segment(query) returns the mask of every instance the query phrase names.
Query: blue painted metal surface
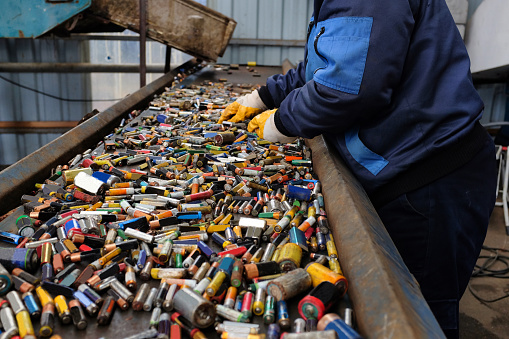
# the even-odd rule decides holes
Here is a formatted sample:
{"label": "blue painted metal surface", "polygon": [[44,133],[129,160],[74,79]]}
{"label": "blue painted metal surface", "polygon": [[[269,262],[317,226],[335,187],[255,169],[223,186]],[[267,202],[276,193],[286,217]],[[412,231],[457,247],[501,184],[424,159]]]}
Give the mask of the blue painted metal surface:
{"label": "blue painted metal surface", "polygon": [[4,0],[2,3],[2,9],[0,12],[0,37],[9,38],[34,38],[43,34],[69,19],[89,7],[93,0],[75,0],[63,2],[59,1],[29,0]]}

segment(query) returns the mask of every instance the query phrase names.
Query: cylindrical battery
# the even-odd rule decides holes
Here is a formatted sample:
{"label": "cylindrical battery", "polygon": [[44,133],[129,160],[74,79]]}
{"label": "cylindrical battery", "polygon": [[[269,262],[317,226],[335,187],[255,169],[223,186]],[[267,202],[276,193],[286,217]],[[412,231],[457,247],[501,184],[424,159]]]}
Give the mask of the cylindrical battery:
{"label": "cylindrical battery", "polygon": [[305,332],[306,325],[306,321],[305,320],[301,318],[298,318],[294,320],[293,332],[296,333],[301,333]]}
{"label": "cylindrical battery", "polygon": [[7,337],[11,337],[17,334],[18,334],[18,328],[15,315],[13,311],[10,307],[2,307],[0,310],[0,320],[3,326],[3,334]]}
{"label": "cylindrical battery", "polygon": [[245,276],[249,281],[255,278],[260,277],[281,273],[281,266],[277,262],[271,261],[266,261],[268,262],[263,262],[244,265]]}
{"label": "cylindrical battery", "polygon": [[265,304],[263,317],[265,325],[266,324],[270,324],[274,323],[276,315],[276,311],[275,306],[276,308],[276,302],[275,298],[269,295],[266,297]]}
{"label": "cylindrical battery", "polygon": [[150,291],[150,287],[148,283],[143,283],[140,287],[132,303],[132,306],[133,310],[137,311],[141,311],[143,308],[143,304],[145,301]]}
{"label": "cylindrical battery", "polygon": [[54,323],[55,313],[54,315],[55,310],[55,306],[49,303],[43,306],[40,322],[40,326],[39,335],[43,337],[47,337],[51,335],[53,333]]}
{"label": "cylindrical battery", "polygon": [[348,285],[347,279],[343,276],[335,272],[321,264],[316,262],[311,262],[313,263],[308,264],[305,269],[311,277],[312,281],[314,287],[318,286],[322,281],[328,281],[335,285],[338,289],[340,291],[340,295],[343,296],[346,292]]}
{"label": "cylindrical battery", "polygon": [[171,285],[170,285],[164,301],[163,302],[163,309],[168,312],[172,311],[173,309],[173,299],[179,285],[173,284]]}
{"label": "cylindrical battery", "polygon": [[207,277],[205,277],[193,288],[194,292],[195,292],[198,294],[203,295],[203,294],[207,288],[211,281],[211,279]]}
{"label": "cylindrical battery", "polygon": [[17,291],[9,291],[11,292],[7,293],[6,297],[14,313],[17,314],[22,311],[25,310],[26,312],[26,310],[25,306],[21,297]]}
{"label": "cylindrical battery", "polygon": [[255,296],[253,306],[253,313],[256,315],[262,315],[264,312],[264,310],[266,295],[265,289],[261,288],[258,288],[255,293]]}
{"label": "cylindrical battery", "polygon": [[143,310],[147,312],[150,312],[152,309],[155,298],[157,294],[157,288],[153,287],[154,288],[151,288],[149,293],[143,305]]}
{"label": "cylindrical battery", "polygon": [[178,290],[174,297],[174,308],[185,318],[192,322],[196,326],[200,328],[205,328],[213,324],[216,314],[216,310],[214,304],[193,292],[190,288],[185,288]]}
{"label": "cylindrical battery", "polygon": [[104,301],[102,306],[99,312],[97,317],[97,321],[98,325],[108,325],[111,321],[115,308],[116,303],[114,297],[110,296],[107,296]]}
{"label": "cylindrical battery", "polygon": [[293,243],[286,243],[282,248],[279,254],[277,262],[281,267],[281,269],[285,272],[291,271],[296,269],[300,267],[300,263],[302,258],[302,249],[297,244]]}
{"label": "cylindrical battery", "polygon": [[[335,331],[333,330],[328,330],[324,331],[319,331],[309,332],[301,333],[303,332],[295,333],[286,333],[284,337],[286,339],[314,339],[318,338],[323,339],[334,339],[338,338]],[[342,338],[344,337],[339,337]]]}
{"label": "cylindrical battery", "polygon": [[323,281],[317,286],[305,297],[300,301],[298,306],[299,314],[305,319],[311,318],[315,319],[320,320],[324,314],[340,297],[340,292],[337,287],[333,284],[327,281]]}
{"label": "cylindrical battery", "polygon": [[285,330],[290,328],[290,320],[288,312],[288,308],[286,302],[283,300],[281,300],[277,302],[277,310],[278,308],[277,315],[277,322],[281,329]]}
{"label": "cylindrical battery", "polygon": [[217,314],[222,317],[228,320],[236,322],[249,322],[249,318],[245,316],[246,315],[238,311],[226,307],[223,305],[219,304],[217,305],[216,306]]}
{"label": "cylindrical battery", "polygon": [[327,331],[331,330],[335,332],[338,338],[353,339],[360,339],[362,338],[354,329],[349,326],[336,314],[332,313],[328,313],[322,317],[318,323],[317,328],[318,331]]}
{"label": "cylindrical battery", "polygon": [[300,293],[305,291],[312,286],[312,280],[310,275],[303,269],[299,268],[283,275],[275,279],[270,281],[267,286],[267,290],[268,294],[272,295],[277,301],[283,300],[287,300]]}
{"label": "cylindrical battery", "polygon": [[79,330],[83,330],[87,328],[88,323],[86,319],[85,314],[83,310],[79,301],[75,299],[69,301],[69,306],[73,323],[75,327]]}
{"label": "cylindrical battery", "polygon": [[228,308],[233,309],[234,305],[235,305],[235,301],[237,294],[237,288],[233,286],[230,286],[227,291],[223,305]]}
{"label": "cylindrical battery", "polygon": [[54,301],[60,321],[64,324],[69,324],[72,320],[71,314],[65,297],[63,295],[59,295],[54,298]]}

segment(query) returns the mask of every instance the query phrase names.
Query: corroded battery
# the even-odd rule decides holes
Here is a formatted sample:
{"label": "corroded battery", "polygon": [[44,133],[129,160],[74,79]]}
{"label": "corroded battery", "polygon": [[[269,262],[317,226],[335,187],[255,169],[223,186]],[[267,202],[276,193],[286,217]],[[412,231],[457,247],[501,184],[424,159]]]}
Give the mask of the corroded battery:
{"label": "corroded battery", "polygon": [[267,292],[272,296],[278,301],[283,300],[287,300],[306,290],[311,287],[312,283],[311,276],[303,269],[299,268],[283,275],[275,279],[270,281],[267,286]]}
{"label": "corroded battery", "polygon": [[216,309],[214,305],[200,295],[198,295],[188,288],[183,288],[176,292],[173,302],[175,310],[181,314],[185,318],[190,321],[196,326],[200,328],[205,328],[213,324],[216,316]]}

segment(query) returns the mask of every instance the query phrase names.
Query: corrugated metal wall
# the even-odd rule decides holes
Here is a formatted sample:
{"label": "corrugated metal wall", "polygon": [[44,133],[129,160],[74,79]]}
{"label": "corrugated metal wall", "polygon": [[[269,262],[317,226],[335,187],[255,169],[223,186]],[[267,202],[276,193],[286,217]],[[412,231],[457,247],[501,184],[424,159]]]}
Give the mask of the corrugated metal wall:
{"label": "corrugated metal wall", "polygon": [[[90,56],[89,56],[91,64],[139,64],[139,41],[133,41],[91,40],[89,43]],[[131,93],[139,89],[140,77],[138,73],[91,73],[90,77],[92,85],[92,99],[103,99],[122,98]],[[153,41],[147,41],[146,50],[146,57],[147,65],[160,65],[162,70],[164,66],[166,51],[166,45]],[[174,49],[171,51],[171,63],[172,67],[183,64],[192,57]],[[114,101],[109,102],[94,102],[93,107],[101,111],[112,105]],[[146,80],[146,84],[150,83],[164,74],[162,73],[147,73]],[[138,36],[139,35],[127,30],[121,33],[114,33],[110,35]]]}
{"label": "corrugated metal wall", "polygon": [[[261,65],[280,65],[287,57],[292,63],[296,64],[304,58],[304,44],[306,37],[307,26],[313,10],[313,0],[207,0],[207,6],[237,20],[237,25],[233,35],[233,43],[254,43],[250,45],[231,44],[227,49],[224,56],[218,60],[218,63],[232,63],[245,64],[249,61],[255,61]],[[256,39],[271,39],[281,40],[281,45],[288,44],[296,40],[301,40],[300,46],[279,46],[255,45]]]}
{"label": "corrugated metal wall", "polygon": [[[0,79],[0,121],[72,121],[80,120],[84,114],[90,111],[91,103],[83,102],[68,102],[52,98],[18,87]],[[27,39],[0,39],[0,62],[82,62],[87,60],[83,42],[78,41],[55,39],[41,39],[37,40]],[[89,76],[85,74],[25,73],[0,73],[4,77],[25,86],[63,98],[90,99],[90,89]],[[56,138],[60,134],[50,133],[26,133],[22,134],[0,133],[0,165],[6,165],[11,164]]]}

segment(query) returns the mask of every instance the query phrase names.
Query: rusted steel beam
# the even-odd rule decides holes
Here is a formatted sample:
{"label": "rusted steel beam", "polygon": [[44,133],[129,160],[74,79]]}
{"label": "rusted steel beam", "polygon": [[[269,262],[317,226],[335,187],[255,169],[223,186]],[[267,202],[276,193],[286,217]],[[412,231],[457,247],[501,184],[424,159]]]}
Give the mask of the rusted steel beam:
{"label": "rusted steel beam", "polygon": [[406,267],[378,215],[361,185],[346,166],[334,148],[327,144],[322,135],[307,141],[312,151],[313,168],[321,181],[327,215],[338,251],[340,261],[344,272],[349,281],[349,295],[354,305],[361,334],[370,338],[445,338],[445,337],[421,293],[417,283]]}

